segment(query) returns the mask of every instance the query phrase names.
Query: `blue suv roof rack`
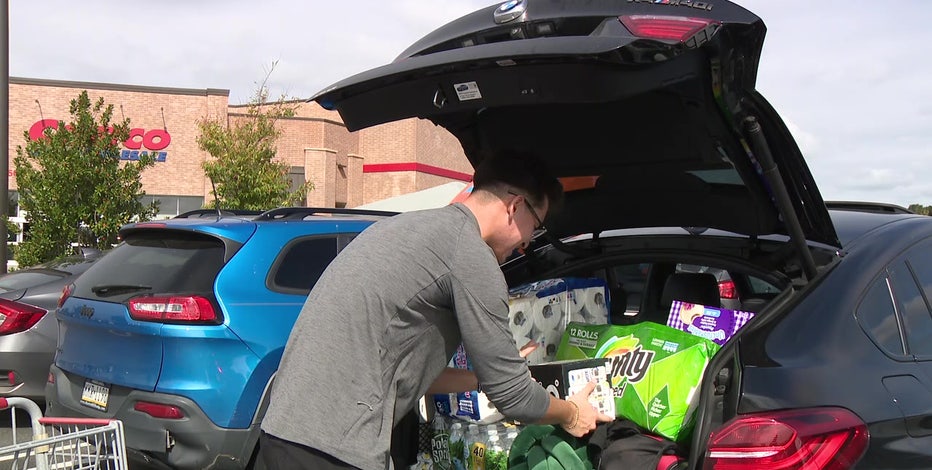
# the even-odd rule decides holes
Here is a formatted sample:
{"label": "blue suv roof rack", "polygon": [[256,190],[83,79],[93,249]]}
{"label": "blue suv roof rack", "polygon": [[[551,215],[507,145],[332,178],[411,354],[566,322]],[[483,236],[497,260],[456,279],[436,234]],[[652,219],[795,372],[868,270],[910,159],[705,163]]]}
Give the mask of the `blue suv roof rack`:
{"label": "blue suv roof rack", "polygon": [[289,207],[285,208],[278,208],[267,211],[254,218],[258,221],[271,220],[290,220],[303,219],[304,217],[316,215],[351,215],[374,216],[388,217],[396,215],[398,212],[358,209],[336,208]]}
{"label": "blue suv roof rack", "polygon": [[204,208],[185,212],[175,216],[172,218],[204,218],[230,216],[257,216],[263,213],[263,211],[255,210],[227,209],[222,209],[218,211],[217,209],[208,209]]}

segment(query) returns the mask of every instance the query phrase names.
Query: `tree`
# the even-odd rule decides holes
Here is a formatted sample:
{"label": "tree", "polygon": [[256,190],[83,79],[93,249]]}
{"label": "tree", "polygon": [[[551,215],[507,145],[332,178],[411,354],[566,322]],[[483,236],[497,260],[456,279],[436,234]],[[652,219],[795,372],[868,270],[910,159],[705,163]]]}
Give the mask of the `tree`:
{"label": "tree", "polygon": [[41,138],[32,141],[25,131],[26,146],[17,146],[14,161],[21,207],[26,211],[30,226],[28,237],[18,246],[16,258],[21,266],[28,266],[71,253],[73,243],[105,250],[117,242],[119,227],[133,220],[148,220],[158,212],[157,204],[143,205],[139,199],[145,195],[140,178],[142,172],[154,164],[154,155],[141,155],[138,161],[120,162],[120,144],[128,138],[130,121],[126,118],[121,122],[112,122],[113,104],[105,105],[103,97],[92,103],[86,90],[70,102],[70,124],[60,121],[57,127],[46,128]]}
{"label": "tree", "polygon": [[7,251],[8,259],[16,259],[14,258],[16,246],[8,242],[14,239],[18,235],[20,231],[19,226],[15,223],[9,220],[9,217],[4,215],[3,220],[6,225],[8,238],[7,243]]}
{"label": "tree", "polygon": [[932,206],[924,206],[920,204],[910,204],[908,207],[909,210],[922,215],[932,215]]}
{"label": "tree", "polygon": [[306,182],[293,192],[288,177],[289,164],[276,159],[276,143],[282,131],[276,126],[280,119],[294,116],[296,106],[282,97],[274,101],[269,101],[268,74],[248,104],[246,116],[234,118],[229,122],[213,119],[206,119],[198,123],[200,134],[197,139],[198,146],[214,158],[202,164],[206,174],[215,186],[215,200],[212,206],[228,209],[262,210],[282,206],[303,204],[306,200],[307,192],[314,188],[311,182]]}

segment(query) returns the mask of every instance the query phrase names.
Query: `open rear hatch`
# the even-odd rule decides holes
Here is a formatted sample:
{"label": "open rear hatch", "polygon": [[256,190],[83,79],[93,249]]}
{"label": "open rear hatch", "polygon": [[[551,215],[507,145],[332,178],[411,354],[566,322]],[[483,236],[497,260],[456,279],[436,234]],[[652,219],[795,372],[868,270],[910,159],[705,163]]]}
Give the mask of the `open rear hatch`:
{"label": "open rear hatch", "polygon": [[[658,226],[690,226],[716,228],[749,235],[778,234],[793,235],[834,246],[840,246],[821,197],[800,152],[782,121],[754,88],[765,27],[759,18],[738,6],[725,2],[512,1],[475,12],[444,26],[412,46],[393,63],[358,74],[330,86],[312,98],[326,108],[338,110],[350,131],[409,117],[427,118],[455,134],[473,165],[500,149],[509,148],[537,153],[562,177],[596,177],[588,189],[568,193],[566,208],[547,222],[554,236],[596,233],[607,229]],[[515,19],[501,24],[495,22],[505,7],[522,10]],[[748,131],[750,118],[763,130],[759,135]],[[773,156],[773,169],[764,152]]]}

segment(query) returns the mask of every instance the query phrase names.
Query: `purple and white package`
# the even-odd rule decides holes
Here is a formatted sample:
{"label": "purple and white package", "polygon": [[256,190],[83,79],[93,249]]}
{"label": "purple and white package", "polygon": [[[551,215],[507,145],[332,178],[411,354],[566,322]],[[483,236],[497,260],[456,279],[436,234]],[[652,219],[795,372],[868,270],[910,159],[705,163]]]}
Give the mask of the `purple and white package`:
{"label": "purple and white package", "polygon": [[712,341],[719,345],[723,345],[746,323],[754,316],[753,312],[740,311],[678,301],[673,301],[666,325]]}

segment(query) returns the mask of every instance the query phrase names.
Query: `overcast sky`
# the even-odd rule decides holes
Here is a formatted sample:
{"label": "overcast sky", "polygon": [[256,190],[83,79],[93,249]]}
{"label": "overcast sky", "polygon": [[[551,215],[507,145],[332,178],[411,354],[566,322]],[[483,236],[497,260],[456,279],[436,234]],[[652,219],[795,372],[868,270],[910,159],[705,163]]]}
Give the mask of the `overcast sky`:
{"label": "overcast sky", "polygon": [[[272,93],[304,98],[347,76],[385,64],[418,38],[456,17],[497,2],[485,0],[359,0],[355,1],[217,0],[10,0],[10,75],[19,77],[172,87],[229,89],[231,103],[246,103],[275,60],[278,64],[271,76]],[[925,49],[932,43],[932,0],[890,0],[882,2],[862,0],[738,0],[740,4],[762,17],[768,28],[757,86],[787,122],[803,151],[825,199],[882,201],[903,205],[914,203],[932,205],[932,179],[926,173],[932,160],[932,64]]]}

